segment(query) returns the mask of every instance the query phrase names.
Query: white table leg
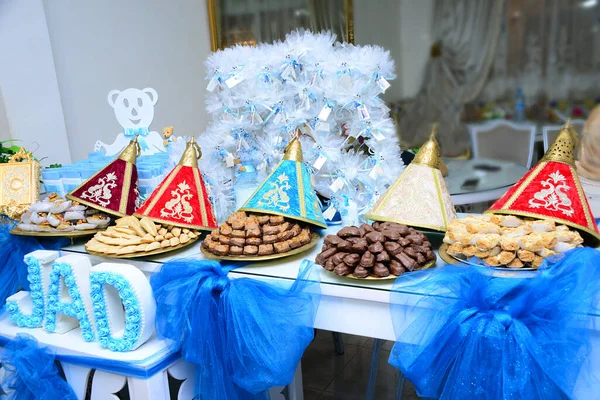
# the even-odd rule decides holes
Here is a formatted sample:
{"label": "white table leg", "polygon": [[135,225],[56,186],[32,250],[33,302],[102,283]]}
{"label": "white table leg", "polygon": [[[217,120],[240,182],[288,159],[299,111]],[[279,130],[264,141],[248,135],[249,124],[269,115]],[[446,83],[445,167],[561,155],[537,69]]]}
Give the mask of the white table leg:
{"label": "white table leg", "polygon": [[299,363],[295,373],[293,380],[288,387],[289,389],[289,400],[304,400],[303,393],[303,385],[302,372],[301,363]]}
{"label": "white table leg", "polygon": [[[287,400],[303,400],[303,388],[302,377],[301,364],[299,363],[294,375],[292,382],[287,386],[288,390],[288,395]],[[269,390],[269,395],[271,400],[286,400],[285,394],[283,394],[285,387],[279,386],[278,387],[274,387]]]}
{"label": "white table leg", "polygon": [[62,368],[64,372],[67,383],[70,385],[79,400],[84,400],[85,398],[88,380],[91,369],[86,367],[65,363],[61,363]]}
{"label": "white table leg", "polygon": [[119,392],[126,384],[126,378],[125,376],[98,370],[96,370],[93,377],[92,384],[91,400],[118,400],[118,397],[114,394]]}
{"label": "white table leg", "polygon": [[149,400],[169,400],[170,396],[169,392],[167,371],[164,370],[147,379],[143,379],[128,377],[129,390],[131,399],[136,400],[140,399]]}
{"label": "white table leg", "polygon": [[182,400],[188,400],[194,398],[194,385],[195,381],[194,372],[194,365],[187,362],[181,359],[168,369],[168,373],[174,378],[183,381],[180,387],[176,398]]}

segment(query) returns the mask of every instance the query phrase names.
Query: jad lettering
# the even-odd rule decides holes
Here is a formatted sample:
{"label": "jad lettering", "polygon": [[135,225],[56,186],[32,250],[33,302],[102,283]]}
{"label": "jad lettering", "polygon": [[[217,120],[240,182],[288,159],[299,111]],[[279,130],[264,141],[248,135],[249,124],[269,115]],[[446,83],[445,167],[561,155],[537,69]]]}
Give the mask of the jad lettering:
{"label": "jad lettering", "polygon": [[63,334],[79,327],[84,341],[89,342],[98,341],[103,348],[121,352],[134,350],[149,339],[152,334],[156,309],[150,284],[142,272],[132,265],[104,263],[92,266],[88,257],[81,255],[71,255],[58,258],[58,252],[41,250],[26,255],[25,261],[28,266],[28,279],[30,283],[30,291],[21,291],[9,297],[5,307],[9,315],[10,321],[22,328],[42,328],[51,333]]}
{"label": "jad lettering", "polygon": [[558,171],[549,174],[548,179],[541,181],[541,186],[545,187],[533,195],[533,198],[529,199],[529,206],[536,209],[541,207],[550,211],[560,212],[569,217],[573,215],[574,211],[572,207],[572,203],[567,194],[567,192],[572,188],[566,184],[566,178]]}

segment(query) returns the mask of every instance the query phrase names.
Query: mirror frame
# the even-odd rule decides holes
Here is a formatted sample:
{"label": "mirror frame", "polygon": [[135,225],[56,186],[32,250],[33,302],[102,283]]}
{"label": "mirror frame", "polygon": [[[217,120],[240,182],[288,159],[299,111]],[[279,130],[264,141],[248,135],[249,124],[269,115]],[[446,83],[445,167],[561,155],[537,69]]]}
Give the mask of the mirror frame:
{"label": "mirror frame", "polygon": [[[222,40],[218,26],[219,17],[218,15],[219,9],[218,4],[220,0],[207,0],[208,16],[210,30],[211,48],[213,52],[223,49],[222,44]],[[344,4],[346,23],[346,36],[348,39],[348,43],[354,44],[354,31],[353,8],[353,0],[344,0]]]}

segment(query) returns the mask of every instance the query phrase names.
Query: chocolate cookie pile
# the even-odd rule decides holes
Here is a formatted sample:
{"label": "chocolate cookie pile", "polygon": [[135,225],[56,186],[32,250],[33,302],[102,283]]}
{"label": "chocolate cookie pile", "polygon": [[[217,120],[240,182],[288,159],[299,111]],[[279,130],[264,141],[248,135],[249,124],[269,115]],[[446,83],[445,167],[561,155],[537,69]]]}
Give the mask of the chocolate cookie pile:
{"label": "chocolate cookie pile", "polygon": [[285,253],[311,242],[311,232],[309,227],[295,221],[288,221],[282,216],[251,214],[244,212],[236,212],[227,219],[219,228],[208,235],[203,244],[205,250],[218,256],[262,256]]}
{"label": "chocolate cookie pile", "polygon": [[392,222],[374,222],[373,225],[363,224],[359,227],[354,226],[344,227],[335,235],[328,235],[325,239],[321,253],[316,257],[316,262],[328,270],[342,276],[351,274],[358,278],[366,278],[370,276],[382,278],[392,275],[400,275],[407,271],[411,271],[419,269],[429,262],[435,260],[431,244],[423,234],[408,226]]}

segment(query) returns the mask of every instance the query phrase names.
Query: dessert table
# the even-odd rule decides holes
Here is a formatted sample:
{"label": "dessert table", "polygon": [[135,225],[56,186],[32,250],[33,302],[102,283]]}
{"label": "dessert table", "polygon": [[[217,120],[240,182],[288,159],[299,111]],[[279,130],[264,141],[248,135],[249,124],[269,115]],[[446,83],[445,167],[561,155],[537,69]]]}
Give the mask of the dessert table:
{"label": "dessert table", "polygon": [[[479,159],[460,160],[454,159],[445,161],[448,168],[448,175],[445,179],[446,184],[454,205],[460,205],[477,203],[495,200],[499,198],[515,183],[527,173],[528,169],[513,162],[509,162],[478,158]],[[477,186],[467,187],[463,186],[465,182],[470,179],[478,179]]]}
{"label": "dessert table", "polygon": [[[394,280],[380,281],[366,281],[350,279],[337,276],[320,268],[320,290],[322,295],[315,322],[314,328],[386,340],[396,341],[390,313],[390,293]],[[305,259],[313,260],[322,247],[318,245],[312,249],[301,254],[278,260],[259,262],[234,269],[230,273],[231,278],[239,278],[243,277],[268,281],[291,283],[296,279],[301,262]],[[200,259],[204,258],[197,243],[184,249],[173,252],[168,255],[150,257],[134,260],[110,260],[114,262],[125,262],[136,266],[148,276],[159,269],[162,263],[174,258],[189,257]],[[600,315],[594,316],[591,331],[592,353],[580,376],[591,377],[600,376]],[[424,299],[424,293],[413,291],[404,293],[401,305],[405,306],[405,312],[402,317],[408,326],[418,314],[419,301]],[[600,380],[592,379],[593,387],[578,384],[575,391],[576,398],[587,399],[590,393],[598,393],[600,389]],[[290,399],[302,399],[300,368],[298,368],[297,375],[289,391]],[[84,245],[73,245],[62,250],[66,253],[85,253]],[[507,271],[499,273],[507,278],[533,273]],[[322,232],[322,237],[330,233],[335,233],[340,227],[333,226]],[[90,256],[93,264],[107,260],[100,257]],[[436,266],[445,264],[439,257]]]}

